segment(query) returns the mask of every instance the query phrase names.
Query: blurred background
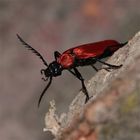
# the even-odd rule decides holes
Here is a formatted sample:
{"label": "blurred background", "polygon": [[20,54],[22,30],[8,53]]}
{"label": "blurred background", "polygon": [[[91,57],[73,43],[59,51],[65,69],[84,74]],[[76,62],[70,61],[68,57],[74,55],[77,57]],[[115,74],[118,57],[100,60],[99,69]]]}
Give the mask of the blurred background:
{"label": "blurred background", "polygon": [[[21,35],[24,40],[30,44],[43,55],[47,62],[50,62],[54,60],[53,52],[56,50],[62,52],[69,48],[86,43],[88,43],[106,39],[115,39],[121,42],[124,42],[132,38],[134,34],[140,30],[140,0],[112,0],[105,1],[99,0],[42,0],[38,1],[30,0],[0,0],[0,140],[44,140],[49,140],[53,139],[50,133],[44,132],[42,131],[44,126],[44,115],[48,110],[49,100],[55,99],[59,114],[67,110],[70,103],[76,95],[81,87],[80,82],[67,72],[63,72],[62,76],[55,79],[42,101],[39,109],[37,108],[37,104],[39,96],[46,85],[46,83],[41,80],[40,69],[45,68],[39,58],[22,46],[16,36],[17,33]],[[87,81],[89,79],[94,75],[94,71],[91,67],[86,67],[81,69],[80,70]]]}

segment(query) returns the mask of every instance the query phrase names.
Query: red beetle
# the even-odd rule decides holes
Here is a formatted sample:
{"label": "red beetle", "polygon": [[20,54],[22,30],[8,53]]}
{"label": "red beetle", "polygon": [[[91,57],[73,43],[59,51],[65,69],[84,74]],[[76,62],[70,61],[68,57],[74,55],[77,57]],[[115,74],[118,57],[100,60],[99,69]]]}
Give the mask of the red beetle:
{"label": "red beetle", "polygon": [[54,77],[60,76],[61,75],[63,70],[67,70],[77,78],[81,81],[82,86],[82,90],[86,96],[85,104],[90,98],[88,92],[84,83],[84,80],[81,74],[76,67],[89,65],[91,66],[97,71],[99,70],[92,64],[96,64],[94,63],[99,62],[103,64],[108,66],[109,67],[103,68],[101,68],[109,71],[109,69],[116,69],[121,67],[123,65],[118,65],[118,66],[106,63],[106,62],[101,61],[102,58],[105,58],[112,55],[115,51],[124,46],[128,42],[122,43],[120,43],[114,40],[106,40],[98,42],[81,45],[67,50],[61,54],[57,51],[54,52],[54,54],[55,60],[49,64],[45,61],[41,54],[38,52],[28,44],[18,35],[17,36],[18,38],[22,43],[25,47],[33,51],[36,55],[40,57],[44,64],[47,68],[45,69],[41,69],[41,74],[44,74],[45,78],[41,78],[45,81],[47,81],[49,78],[49,81],[47,85],[41,94],[38,102],[38,106],[39,106],[42,98],[46,91],[49,87],[51,84],[53,76]]}

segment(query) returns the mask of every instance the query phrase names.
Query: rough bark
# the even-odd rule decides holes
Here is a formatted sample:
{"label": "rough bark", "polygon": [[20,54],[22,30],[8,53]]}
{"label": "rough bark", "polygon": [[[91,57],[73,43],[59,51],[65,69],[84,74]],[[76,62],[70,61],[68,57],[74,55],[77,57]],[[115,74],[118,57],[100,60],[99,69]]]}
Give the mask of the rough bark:
{"label": "rough bark", "polygon": [[93,97],[85,106],[84,102],[85,98],[82,92],[80,92],[70,105],[68,113],[62,114],[59,118],[54,111],[56,110],[54,102],[51,102],[51,107],[49,111],[46,115],[45,123],[46,127],[44,130],[51,131],[55,135],[56,139],[69,140],[120,140],[128,139],[139,140],[140,138],[140,113],[139,109],[140,105],[140,94],[139,96],[140,90],[140,32],[138,32],[124,47],[115,52],[113,56],[109,58],[108,63],[119,65],[120,64],[124,65],[119,69],[108,72],[104,70],[99,71],[87,84],[87,88],[89,92]]}

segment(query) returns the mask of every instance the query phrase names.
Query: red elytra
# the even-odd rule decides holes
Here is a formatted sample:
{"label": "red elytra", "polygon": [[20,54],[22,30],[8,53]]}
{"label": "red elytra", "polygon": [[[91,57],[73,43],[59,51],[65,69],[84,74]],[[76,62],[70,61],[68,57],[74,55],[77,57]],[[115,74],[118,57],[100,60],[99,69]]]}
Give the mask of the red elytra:
{"label": "red elytra", "polygon": [[97,42],[86,44],[81,45],[73,48],[71,48],[61,54],[62,55],[58,58],[57,62],[61,64],[63,68],[69,68],[73,65],[75,58],[78,59],[86,59],[94,57],[98,58],[99,57],[104,53],[107,48],[110,52],[114,53],[112,52],[114,52],[118,49],[120,48],[120,43],[114,40],[106,40],[98,42]]}

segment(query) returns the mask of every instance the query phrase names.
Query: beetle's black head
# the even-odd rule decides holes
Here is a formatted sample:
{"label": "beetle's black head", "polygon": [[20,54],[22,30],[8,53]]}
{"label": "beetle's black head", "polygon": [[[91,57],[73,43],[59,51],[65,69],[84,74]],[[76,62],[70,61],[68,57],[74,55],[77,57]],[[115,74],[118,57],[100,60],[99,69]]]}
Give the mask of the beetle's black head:
{"label": "beetle's black head", "polygon": [[62,67],[58,62],[54,61],[51,63],[50,63],[48,67],[46,68],[48,69],[41,69],[41,74],[45,74],[44,75],[46,79],[42,78],[45,80],[47,80],[48,77],[55,77],[61,75],[62,71]]}

